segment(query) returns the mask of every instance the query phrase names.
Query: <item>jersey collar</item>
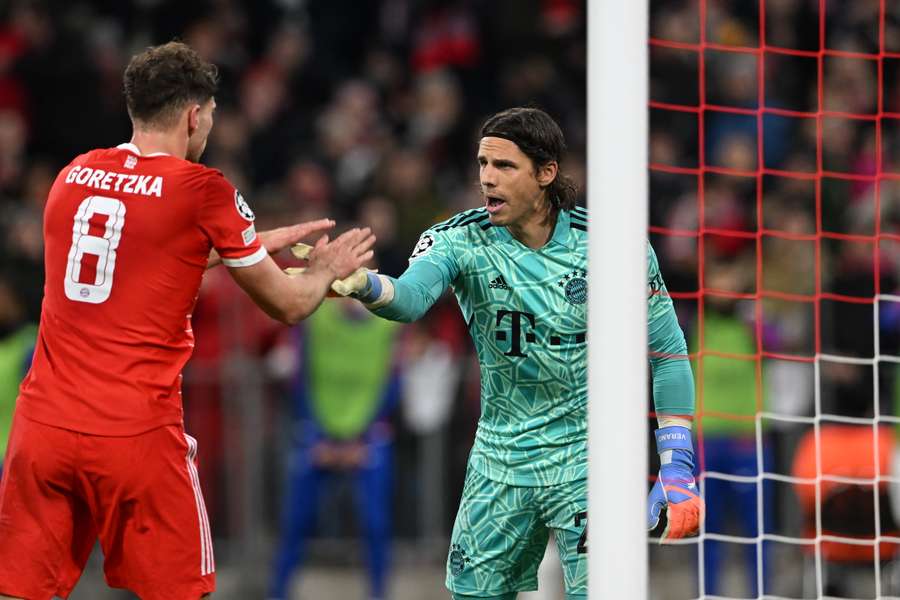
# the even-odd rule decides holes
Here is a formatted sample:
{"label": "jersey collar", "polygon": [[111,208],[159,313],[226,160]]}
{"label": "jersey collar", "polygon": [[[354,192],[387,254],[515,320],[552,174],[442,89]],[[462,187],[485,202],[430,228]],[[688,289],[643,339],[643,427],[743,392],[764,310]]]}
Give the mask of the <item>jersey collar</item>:
{"label": "jersey collar", "polygon": [[557,221],[550,241],[563,246],[567,246],[571,224],[571,211],[559,209],[557,217]]}
{"label": "jersey collar", "polygon": [[[134,144],[130,142],[118,144],[117,148],[129,151],[138,156],[143,156],[139,148]],[[171,156],[167,153],[161,152],[149,153],[151,154],[146,155],[147,157],[162,156]]]}
{"label": "jersey collar", "polygon": [[[542,248],[534,249],[536,251],[540,251],[553,243],[568,247],[571,224],[571,211],[561,209],[558,212],[557,220],[552,234],[547,243]],[[517,241],[508,230],[505,226],[495,228],[500,232],[502,237],[507,240]]]}
{"label": "jersey collar", "polygon": [[126,150],[141,157],[141,152],[139,148],[134,144],[129,142],[127,143],[123,143],[116,146],[117,149]]}

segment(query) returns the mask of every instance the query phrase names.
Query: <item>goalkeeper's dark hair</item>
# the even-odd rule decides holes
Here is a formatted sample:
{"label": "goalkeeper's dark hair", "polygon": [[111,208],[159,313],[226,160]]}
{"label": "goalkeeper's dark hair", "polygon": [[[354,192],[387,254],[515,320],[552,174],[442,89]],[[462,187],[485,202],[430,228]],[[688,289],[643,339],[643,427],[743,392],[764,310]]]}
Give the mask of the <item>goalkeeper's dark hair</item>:
{"label": "goalkeeper's dark hair", "polygon": [[[515,107],[494,114],[485,121],[481,129],[481,137],[497,137],[506,139],[516,144],[523,153],[531,159],[536,168],[555,161],[559,165],[566,148],[565,140],[561,129],[554,119],[541,109],[530,107]],[[572,179],[562,173],[560,167],[555,178],[546,188],[548,198],[554,208],[566,210],[572,210],[576,205],[578,189]]]}
{"label": "goalkeeper's dark hair", "polygon": [[218,71],[216,66],[202,59],[196,51],[182,42],[174,41],[162,45],[151,47],[132,57],[124,73],[124,91],[128,112],[134,122],[153,128],[167,128],[174,124],[180,112],[190,103],[204,104],[215,95],[218,85]]}

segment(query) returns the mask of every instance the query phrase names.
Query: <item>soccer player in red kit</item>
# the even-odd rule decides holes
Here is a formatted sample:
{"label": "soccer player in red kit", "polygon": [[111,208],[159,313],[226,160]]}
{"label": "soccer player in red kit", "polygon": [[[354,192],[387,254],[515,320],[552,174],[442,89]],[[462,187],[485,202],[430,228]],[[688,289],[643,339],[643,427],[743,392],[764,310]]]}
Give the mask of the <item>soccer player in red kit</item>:
{"label": "soccer player in red kit", "polygon": [[300,236],[332,226],[332,222],[315,222],[257,235],[250,206],[221,173],[198,163],[213,123],[217,70],[184,44],[174,42],[148,49],[132,59],[124,75],[126,103],[135,129],[131,143],[81,154],[60,172],[49,193],[44,220],[46,284],[33,366],[21,386],[0,489],[0,598],[44,600],[69,594],[79,578],[96,538],[101,541],[107,583],[133,591],[143,600],[195,600],[211,593],[215,585],[212,540],[196,469],[197,443],[183,431],[180,373],[192,351],[191,313],[205,268],[220,259],[237,283],[271,316],[292,325],[317,309],[335,279],[346,277],[371,257],[374,239],[368,230],[353,229],[331,241],[325,235],[316,243],[307,271],[294,278],[284,274],[266,252],[283,248]]}

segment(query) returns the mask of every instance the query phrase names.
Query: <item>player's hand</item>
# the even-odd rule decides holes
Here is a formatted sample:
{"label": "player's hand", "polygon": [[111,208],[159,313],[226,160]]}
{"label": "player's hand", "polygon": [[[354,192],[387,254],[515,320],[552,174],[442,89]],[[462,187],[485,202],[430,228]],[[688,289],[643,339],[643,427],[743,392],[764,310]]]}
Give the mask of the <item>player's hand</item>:
{"label": "player's hand", "polygon": [[320,220],[311,221],[278,228],[259,233],[261,243],[266,249],[269,254],[274,254],[312,234],[322,232],[331,228],[335,225],[335,221],[328,219],[318,219]]}
{"label": "player's hand", "polygon": [[[296,224],[258,233],[262,245],[270,255],[278,252],[290,245],[309,235],[329,229],[334,226],[335,222],[329,219],[319,219],[319,220]],[[221,258],[214,248],[210,253],[206,266],[207,270],[221,264]]]}
{"label": "player's hand", "polygon": [[323,270],[328,272],[332,279],[344,279],[349,277],[362,267],[364,263],[373,257],[374,253],[371,249],[375,241],[375,237],[371,232],[370,228],[354,228],[342,234],[331,242],[326,234],[320,238],[307,256],[310,271],[316,271]]}
{"label": "player's hand", "polygon": [[[693,475],[694,459],[690,428],[671,426],[661,428],[656,431],[657,449],[662,460],[666,461],[661,466],[658,478],[649,495],[647,511],[647,530],[652,530],[657,526],[663,509],[667,510],[667,526],[661,537],[661,542],[673,539],[678,539],[695,534],[698,530],[703,516],[704,505]],[[670,452],[671,460],[667,459]]]}
{"label": "player's hand", "polygon": [[[371,285],[369,279],[369,273],[374,275],[377,271],[360,267],[349,276],[342,279],[336,279],[331,285],[331,291],[328,295],[331,297],[339,296],[343,297],[350,296],[356,297],[366,291]],[[308,259],[314,247],[307,244],[299,243],[291,246],[291,251],[294,256],[300,259]],[[290,275],[300,274],[305,271],[305,268],[289,268],[284,271]]]}

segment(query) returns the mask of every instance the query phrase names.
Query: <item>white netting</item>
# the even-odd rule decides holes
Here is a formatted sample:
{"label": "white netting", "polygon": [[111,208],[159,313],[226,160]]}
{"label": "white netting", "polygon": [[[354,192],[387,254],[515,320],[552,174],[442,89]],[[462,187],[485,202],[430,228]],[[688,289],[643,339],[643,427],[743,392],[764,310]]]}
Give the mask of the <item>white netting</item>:
{"label": "white netting", "polygon": [[650,234],[688,339],[698,386],[697,453],[701,469],[699,481],[710,510],[700,537],[665,547],[651,546],[651,598],[900,598],[900,468],[895,457],[900,356],[900,24],[900,2],[895,0],[801,1],[658,0],[651,3],[650,76]]}

